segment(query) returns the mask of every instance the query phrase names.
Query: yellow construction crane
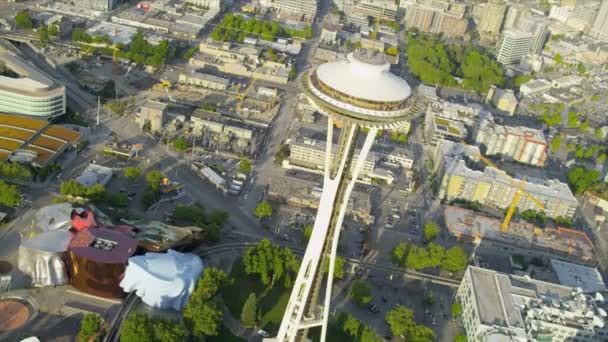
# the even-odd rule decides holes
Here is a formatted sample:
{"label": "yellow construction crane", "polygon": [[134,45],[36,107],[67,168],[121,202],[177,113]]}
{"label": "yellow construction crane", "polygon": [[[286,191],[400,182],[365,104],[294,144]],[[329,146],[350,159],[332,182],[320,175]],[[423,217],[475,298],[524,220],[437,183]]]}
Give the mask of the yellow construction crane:
{"label": "yellow construction crane", "polygon": [[245,90],[241,93],[237,94],[236,97],[239,101],[237,105],[237,107],[239,107],[240,108],[244,100],[248,94],[253,88],[255,84],[257,81],[257,77],[253,77],[255,78],[252,78],[249,84]]}
{"label": "yellow construction crane", "polygon": [[[542,210],[545,209],[544,205],[530,194],[524,190],[526,182],[526,176],[518,183],[511,177],[505,173],[509,181],[512,185],[517,187],[517,191],[513,197],[504,219],[500,227],[502,231],[508,231],[510,222],[520,200],[523,194],[530,199],[534,204]],[[495,169],[500,170],[497,166],[488,159],[479,153],[478,157],[488,166],[495,168]],[[462,143],[466,145],[463,140]]]}

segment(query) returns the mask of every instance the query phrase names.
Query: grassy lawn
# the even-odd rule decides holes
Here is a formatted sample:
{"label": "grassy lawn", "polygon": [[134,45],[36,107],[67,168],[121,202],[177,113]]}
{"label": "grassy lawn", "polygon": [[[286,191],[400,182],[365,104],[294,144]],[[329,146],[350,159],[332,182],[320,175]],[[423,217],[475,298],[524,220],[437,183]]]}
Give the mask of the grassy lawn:
{"label": "grassy lawn", "polygon": [[246,342],[246,340],[239,337],[231,333],[230,330],[223,326],[222,326],[218,335],[217,336],[207,337],[206,341],[209,342]]}
{"label": "grassy lawn", "polygon": [[290,296],[290,289],[287,289],[280,285],[273,288],[259,301],[258,305],[263,315],[260,324],[263,329],[271,333],[278,331],[279,326]]}
{"label": "grassy lawn", "polygon": [[257,277],[252,277],[246,274],[242,260],[238,259],[234,263],[229,276],[233,283],[223,290],[223,300],[235,319],[240,319],[242,308],[247,298],[251,292],[255,292],[258,297],[258,307],[262,314],[260,325],[262,328],[272,334],[278,330],[281,320],[289,299],[290,289],[285,289],[280,283],[271,288],[265,288],[261,283]]}
{"label": "grassy lawn", "polygon": [[235,319],[240,319],[242,308],[247,298],[251,292],[255,292],[258,297],[264,290],[263,286],[255,277],[251,277],[246,274],[242,260],[243,259],[237,259],[233,265],[229,277],[232,281],[231,285],[223,289],[222,293],[223,295],[223,300],[226,305]]}

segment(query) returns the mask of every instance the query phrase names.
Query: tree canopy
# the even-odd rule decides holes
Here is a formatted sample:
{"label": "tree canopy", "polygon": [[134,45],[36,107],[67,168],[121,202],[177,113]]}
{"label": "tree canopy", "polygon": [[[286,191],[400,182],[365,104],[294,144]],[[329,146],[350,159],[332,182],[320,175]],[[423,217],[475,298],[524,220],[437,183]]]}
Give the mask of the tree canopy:
{"label": "tree canopy", "polygon": [[272,216],[272,212],[273,212],[271,205],[265,200],[264,200],[259,203],[254,212],[254,215],[260,219],[266,218]]}
{"label": "tree canopy", "polygon": [[421,246],[412,245],[402,242],[393,249],[392,254],[392,261],[400,266],[410,268],[417,270],[422,270],[427,268],[440,267],[452,272],[463,270],[466,268],[467,260],[466,255],[460,246],[456,246],[446,250],[440,245],[432,242],[430,242],[426,248]]}
{"label": "tree canopy", "polygon": [[209,267],[204,270],[202,277],[198,281],[194,291],[191,296],[189,301],[183,312],[183,316],[188,327],[194,336],[200,339],[206,336],[213,336],[218,335],[223,316],[218,295],[221,288],[225,285],[228,280],[227,276],[222,270]]}
{"label": "tree canopy", "polygon": [[371,289],[367,283],[361,280],[355,280],[352,284],[349,290],[348,294],[350,299],[356,304],[363,307],[367,305],[371,302],[373,298],[372,296]]}
{"label": "tree canopy", "polygon": [[503,69],[488,55],[476,50],[470,46],[463,47],[458,45],[446,45],[424,34],[409,34],[407,47],[408,65],[411,72],[425,83],[453,87],[458,84],[455,77],[463,78],[462,87],[484,93],[492,85],[502,86],[504,82]]}
{"label": "tree canopy", "polygon": [[567,175],[568,182],[571,188],[575,194],[579,195],[583,193],[600,178],[599,172],[593,169],[588,170],[581,166],[579,166],[571,170]]}
{"label": "tree canopy", "polygon": [[15,23],[19,28],[24,29],[32,29],[33,27],[33,22],[31,17],[28,11],[24,10],[19,12],[15,15]]}
{"label": "tree canopy", "polygon": [[414,319],[413,311],[403,306],[399,305],[387,313],[385,317],[393,335],[402,337],[405,341],[427,342],[432,342],[435,337],[434,332],[429,328],[423,325],[417,324]]}
{"label": "tree canopy", "polygon": [[123,171],[124,175],[128,180],[132,182],[139,178],[141,175],[141,170],[139,167],[129,166],[130,167],[126,167]]}
{"label": "tree canopy", "polygon": [[247,160],[244,159],[240,161],[239,166],[239,171],[243,173],[247,173],[251,172],[252,168],[251,163]]}
{"label": "tree canopy", "polygon": [[21,193],[16,186],[9,184],[5,183],[4,181],[0,181],[0,204],[9,207],[16,207],[20,205],[21,201]]}
{"label": "tree canopy", "polygon": [[312,28],[308,25],[301,30],[289,29],[284,28],[277,22],[266,21],[254,18],[246,20],[240,15],[235,15],[232,13],[228,13],[224,17],[211,33],[211,38],[218,41],[234,41],[242,43],[246,37],[252,37],[272,41],[276,38],[285,37],[285,38],[296,37],[307,39],[311,38],[313,33]]}
{"label": "tree canopy", "polygon": [[425,223],[424,228],[424,236],[426,241],[429,242],[433,240],[437,237],[440,232],[440,228],[436,223],[432,221],[429,221]]}
{"label": "tree canopy", "polygon": [[184,137],[177,137],[173,142],[173,148],[178,151],[182,152],[187,150],[189,147],[189,145],[187,141]]}
{"label": "tree canopy", "polygon": [[[102,327],[102,319],[96,314],[86,314],[81,322],[81,327],[79,332],[78,337],[80,341],[90,341],[91,336],[92,337],[100,331]],[[95,338],[92,342],[100,342],[103,336],[101,334]]]}
{"label": "tree canopy", "polygon": [[188,340],[189,334],[184,325],[180,323],[159,318],[149,317],[145,315],[137,313],[132,313],[124,320],[120,333],[120,340],[127,342],[159,342],[182,341]]}
{"label": "tree canopy", "polygon": [[293,281],[299,269],[299,261],[290,249],[286,247],[280,247],[273,244],[268,240],[264,239],[259,242],[255,247],[250,247],[245,253],[243,259],[245,270],[248,274],[255,274],[259,276],[263,285],[272,287],[277,283],[282,283],[285,288],[289,288],[293,285]]}
{"label": "tree canopy", "polygon": [[[345,261],[342,257],[338,256],[336,256],[334,272],[333,273],[334,278],[341,279],[344,277],[344,265]],[[323,273],[328,273],[329,271],[329,260],[327,259],[326,258],[323,264]]]}
{"label": "tree canopy", "polygon": [[344,334],[339,337],[344,337],[338,341],[374,342],[381,342],[382,338],[375,333],[373,329],[351,315],[350,313],[342,312],[335,319],[335,324],[338,330]]}

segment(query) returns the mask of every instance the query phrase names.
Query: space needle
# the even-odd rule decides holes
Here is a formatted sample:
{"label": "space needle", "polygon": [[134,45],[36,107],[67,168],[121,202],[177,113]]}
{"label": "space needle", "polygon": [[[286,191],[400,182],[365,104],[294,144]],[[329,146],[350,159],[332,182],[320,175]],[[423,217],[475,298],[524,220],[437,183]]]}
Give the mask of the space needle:
{"label": "space needle", "polygon": [[[322,264],[328,261],[330,270],[334,269],[339,236],[349,197],[379,129],[398,129],[418,114],[411,98],[411,89],[405,80],[391,73],[390,66],[384,59],[384,55],[376,51],[360,49],[348,55],[346,60],[338,60],[323,64],[302,74],[299,80],[299,86],[312,106],[327,117],[327,138],[324,168],[324,183],[314,227],[309,241],[276,338],[269,338],[264,341],[284,342],[305,341],[310,328],[321,326],[321,342],[325,341],[330,307],[333,276],[327,276],[324,295],[322,296],[324,274]],[[363,145],[356,156],[355,150],[359,135],[365,136]],[[334,133],[339,135],[338,143],[332,152]]]}

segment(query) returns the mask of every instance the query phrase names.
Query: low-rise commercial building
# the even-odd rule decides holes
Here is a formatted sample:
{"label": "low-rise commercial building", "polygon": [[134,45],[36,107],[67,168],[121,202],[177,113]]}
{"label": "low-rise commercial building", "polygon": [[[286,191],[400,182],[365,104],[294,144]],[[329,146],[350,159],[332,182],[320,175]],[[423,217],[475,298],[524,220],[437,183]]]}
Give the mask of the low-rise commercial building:
{"label": "low-rise commercial building", "polygon": [[526,164],[537,166],[543,166],[547,157],[547,142],[542,131],[522,126],[516,127],[501,125],[495,123],[489,119],[483,119],[478,126],[474,135],[476,144],[484,146],[486,155],[497,155],[509,158],[515,161]]}
{"label": "low-rise commercial building", "polygon": [[180,73],[179,75],[178,82],[182,84],[192,85],[214,90],[223,91],[227,90],[230,85],[230,80],[226,78],[220,77],[205,73],[193,70],[187,73]]}
{"label": "low-rise commercial building", "polygon": [[148,100],[141,106],[139,116],[139,120],[140,128],[147,129],[151,132],[160,132],[165,124],[166,116],[167,104],[158,101]]}
{"label": "low-rise commercial building", "polygon": [[543,79],[535,79],[522,84],[520,87],[520,94],[523,96],[530,96],[536,94],[541,94],[546,92],[552,89],[552,83],[547,80]]}
{"label": "low-rise commercial building", "polygon": [[576,288],[544,282],[525,277],[505,274],[490,270],[471,266],[467,270],[456,295],[463,308],[462,317],[468,341],[514,341],[523,342],[531,340],[538,341],[554,341],[558,342],[575,341],[588,342],[605,341],[608,337],[608,324],[606,324],[606,307],[602,296],[592,296],[583,294]]}
{"label": "low-rise commercial building", "polygon": [[[271,200],[305,208],[318,209],[320,196],[322,189],[322,185],[315,182],[292,177],[276,177],[271,180],[268,190],[268,196]],[[374,224],[375,219],[372,213],[372,205],[370,193],[357,191],[353,191],[348,201],[346,215],[353,220],[368,225]]]}
{"label": "low-rise commercial building", "polygon": [[518,101],[514,94],[512,90],[507,90],[498,88],[492,84],[488,93],[486,100],[487,102],[491,102],[498,110],[508,113],[509,115],[513,115],[516,110],[518,105]]}
{"label": "low-rise commercial building", "polygon": [[511,253],[524,256],[530,259],[536,258],[555,257],[593,265],[597,262],[597,257],[592,243],[586,233],[579,230],[560,227],[554,228],[541,228],[526,222],[510,221],[509,229],[505,231],[501,230],[502,219],[482,215],[475,211],[454,206],[447,206],[444,212],[444,216],[448,232],[453,236],[459,239],[467,239],[478,245],[483,245],[502,251],[507,255]]}
{"label": "low-rise commercial building", "polygon": [[288,82],[291,66],[286,64],[261,59],[262,48],[252,46],[235,44],[224,42],[217,42],[210,40],[200,43],[200,51],[189,60],[189,64],[194,67],[203,68],[207,66],[224,73],[229,74],[283,84]]}
{"label": "low-rise commercial building", "polygon": [[[522,180],[512,178],[503,171],[489,166],[480,171],[469,167],[463,159],[447,159],[438,197],[450,201],[460,199],[479,203],[486,206],[502,209],[509,208],[512,200],[518,191]],[[533,201],[526,196],[521,196],[518,206],[520,212],[528,210],[543,211],[548,217],[573,217],[578,205],[577,200],[567,184],[554,179],[539,179],[528,177],[523,186],[524,191],[543,204],[544,209],[540,209]]]}
{"label": "low-rise commercial building", "polygon": [[295,14],[304,15],[306,21],[311,22],[313,21],[316,15],[317,9],[317,1],[313,0],[261,0],[260,3],[263,7],[272,8],[280,12],[285,12],[289,14]]}
{"label": "low-rise commercial building", "polygon": [[0,45],[0,112],[11,114],[23,115],[45,119],[53,118],[64,114],[66,110],[66,100],[65,87],[47,75],[38,70],[18,54]]}

